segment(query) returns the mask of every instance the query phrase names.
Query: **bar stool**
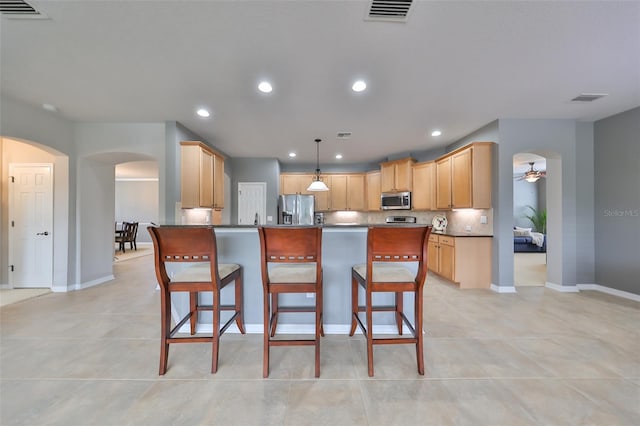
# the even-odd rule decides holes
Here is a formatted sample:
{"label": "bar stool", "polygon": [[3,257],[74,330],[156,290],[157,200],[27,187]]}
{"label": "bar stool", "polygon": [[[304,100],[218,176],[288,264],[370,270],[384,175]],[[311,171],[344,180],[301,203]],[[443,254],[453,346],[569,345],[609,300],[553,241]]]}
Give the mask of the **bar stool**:
{"label": "bar stool", "polygon": [[[423,341],[422,329],[423,317],[423,288],[427,273],[427,250],[428,240],[432,227],[369,227],[367,239],[367,263],[352,267],[352,319],[350,336],[354,335],[358,324],[366,338],[367,346],[368,376],[374,377],[373,344],[404,344],[415,343],[418,373],[424,376]],[[394,312],[399,335],[402,335],[404,321],[413,337],[398,337],[374,338],[372,313],[381,311]],[[373,292],[395,292],[395,306],[372,306],[372,296]],[[414,326],[403,313],[403,292],[412,292],[414,296]],[[365,294],[365,306],[359,306],[358,297],[359,286],[363,287]],[[417,262],[417,274],[412,273],[405,265],[399,263]],[[366,327],[359,316],[359,312],[365,312]]]}
{"label": "bar stool", "polygon": [[[288,227],[258,227],[261,249],[261,263],[264,303],[264,330],[263,377],[267,378],[269,374],[269,364],[270,346],[315,345],[315,378],[320,376],[320,336],[324,334],[322,326],[323,303],[321,253],[322,229],[318,227]],[[313,339],[274,339],[279,315],[292,312],[308,312],[315,313],[315,335]],[[284,293],[315,293],[315,306],[279,306],[278,296]]]}
{"label": "bar stool", "polygon": [[[147,227],[154,244],[155,270],[161,293],[161,344],[159,374],[163,376],[166,372],[170,343],[212,343],[212,361],[211,372],[216,373],[218,366],[219,339],[234,320],[241,333],[245,334],[242,305],[243,301],[243,268],[236,264],[218,264],[216,238],[213,227]],[[177,292],[189,292],[189,312],[171,328],[171,294]],[[213,336],[196,335],[196,325],[199,311],[212,311]],[[220,291],[232,282],[234,284],[234,305],[220,305]],[[195,263],[176,273],[171,279],[166,270],[166,264],[171,262]],[[212,305],[201,305],[198,297],[200,292],[211,292],[213,296]],[[187,321],[190,321],[190,336],[182,337],[173,337]],[[233,311],[232,316],[221,328],[220,324],[220,311]]]}

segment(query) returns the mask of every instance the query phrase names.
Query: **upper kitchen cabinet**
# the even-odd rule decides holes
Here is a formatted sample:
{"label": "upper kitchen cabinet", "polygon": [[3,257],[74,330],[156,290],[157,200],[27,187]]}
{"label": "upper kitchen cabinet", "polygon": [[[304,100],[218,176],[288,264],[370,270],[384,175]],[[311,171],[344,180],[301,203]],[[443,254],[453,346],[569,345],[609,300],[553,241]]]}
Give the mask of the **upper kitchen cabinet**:
{"label": "upper kitchen cabinet", "polygon": [[219,154],[201,142],[197,141],[182,141],[181,146],[181,200],[182,208],[207,208],[222,209],[224,205],[224,157]]}
{"label": "upper kitchen cabinet", "polygon": [[313,179],[313,176],[309,174],[280,174],[280,194],[306,194],[308,193],[307,189]]}
{"label": "upper kitchen cabinet", "polygon": [[381,172],[370,172],[366,174],[367,205],[367,211],[377,211],[381,210]]}
{"label": "upper kitchen cabinet", "polygon": [[467,208],[491,208],[491,154],[493,143],[489,142],[476,142],[457,150],[436,161],[436,209]]}
{"label": "upper kitchen cabinet", "polygon": [[413,179],[412,206],[414,210],[434,210],[436,207],[436,165],[432,160],[431,162],[417,163],[413,165]]}
{"label": "upper kitchen cabinet", "polygon": [[365,174],[332,174],[327,182],[330,189],[329,194],[329,204],[326,210],[333,211],[343,211],[347,210],[354,211],[362,211],[366,210],[365,193]]}
{"label": "upper kitchen cabinet", "polygon": [[410,158],[381,163],[381,192],[394,192],[411,191],[412,179],[412,167],[414,160]]}

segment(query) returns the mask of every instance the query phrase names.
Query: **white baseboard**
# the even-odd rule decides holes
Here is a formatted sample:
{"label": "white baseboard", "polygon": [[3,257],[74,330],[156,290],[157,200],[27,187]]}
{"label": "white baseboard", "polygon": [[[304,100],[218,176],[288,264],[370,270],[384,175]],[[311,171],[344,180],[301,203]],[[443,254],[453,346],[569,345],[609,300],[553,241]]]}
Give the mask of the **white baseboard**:
{"label": "white baseboard", "polygon": [[596,284],[578,284],[577,287],[580,291],[597,291],[609,294],[631,300],[635,301],[640,302],[640,295],[616,289]]}
{"label": "white baseboard", "polygon": [[74,290],[80,290],[92,287],[112,280],[116,278],[112,275],[108,275],[108,276],[103,277],[92,280],[87,282],[82,283],[78,283],[71,289]]}
{"label": "white baseboard", "polygon": [[12,288],[8,283],[6,284],[0,284],[0,289],[12,289]]}
{"label": "white baseboard", "polygon": [[493,284],[492,283],[490,289],[495,292],[500,293],[517,293],[516,287],[514,286],[500,286]]}
{"label": "white baseboard", "polygon": [[563,292],[571,293],[575,293],[579,292],[579,290],[577,286],[564,286],[557,284],[549,282],[545,282],[545,287],[552,289],[556,291]]}

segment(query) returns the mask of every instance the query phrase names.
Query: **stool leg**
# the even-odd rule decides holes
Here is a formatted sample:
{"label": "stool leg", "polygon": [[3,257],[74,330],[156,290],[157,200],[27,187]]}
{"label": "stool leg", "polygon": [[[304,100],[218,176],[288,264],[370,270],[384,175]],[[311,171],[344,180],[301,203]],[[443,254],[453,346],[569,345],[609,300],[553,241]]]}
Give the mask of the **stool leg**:
{"label": "stool leg", "polygon": [[[315,376],[316,378],[320,377],[320,336],[322,332],[322,308],[323,304],[322,297],[322,288],[317,290],[316,295],[315,320]],[[322,284],[320,282],[320,287]]]}
{"label": "stool leg", "polygon": [[269,356],[270,324],[270,319],[271,315],[270,310],[269,295],[266,289],[263,292],[263,322],[264,326],[263,335],[263,377],[267,378],[269,374]]}
{"label": "stool leg", "polygon": [[403,292],[395,292],[395,313],[397,326],[399,335],[403,335],[403,321],[402,317],[403,307]]}
{"label": "stool leg", "polygon": [[244,321],[243,298],[243,272],[241,267],[238,277],[235,280],[234,286],[235,294],[235,311],[239,314],[236,318],[236,324],[241,333],[241,334],[245,334]]}
{"label": "stool leg", "polygon": [[415,293],[415,320],[414,327],[416,335],[416,347],[417,365],[419,375],[424,375],[424,359],[423,332],[423,292],[421,287]]}
{"label": "stool leg", "polygon": [[213,326],[212,349],[212,362],[211,373],[216,373],[218,366],[219,350],[220,328],[220,290],[213,291]]}
{"label": "stool leg", "polygon": [[272,315],[273,319],[271,325],[271,332],[270,337],[274,337],[276,332],[278,317],[279,314],[278,309],[278,293],[272,293],[271,296],[271,305]]}
{"label": "stool leg", "polygon": [[198,304],[198,292],[189,292],[190,304],[190,335],[194,335],[196,331],[196,327],[198,316],[197,306]]}
{"label": "stool leg", "polygon": [[349,336],[353,336],[356,330],[357,324],[355,316],[358,315],[358,284],[356,280],[352,274],[351,293],[351,308],[352,312],[351,319],[351,327],[350,331]]}
{"label": "stool leg", "polygon": [[374,377],[373,352],[373,336],[372,329],[373,331],[372,316],[372,295],[371,291],[368,287],[366,290],[366,308],[367,334],[366,332],[367,346],[368,372],[369,377]]}
{"label": "stool leg", "polygon": [[169,344],[167,340],[171,329],[171,319],[170,296],[162,288],[161,293],[161,343],[159,369],[159,375],[163,375],[166,373],[169,353]]}

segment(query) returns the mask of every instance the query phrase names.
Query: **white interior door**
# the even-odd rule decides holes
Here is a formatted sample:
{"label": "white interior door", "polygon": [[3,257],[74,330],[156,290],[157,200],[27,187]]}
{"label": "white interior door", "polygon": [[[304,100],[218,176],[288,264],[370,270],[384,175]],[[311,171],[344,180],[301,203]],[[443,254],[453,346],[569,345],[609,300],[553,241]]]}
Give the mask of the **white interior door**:
{"label": "white interior door", "polygon": [[9,236],[9,284],[15,288],[51,288],[53,277],[53,205],[52,164],[9,164],[10,177]]}
{"label": "white interior door", "polygon": [[243,183],[238,183],[238,225],[252,225],[256,223],[262,225],[266,224],[266,182],[247,182]]}

